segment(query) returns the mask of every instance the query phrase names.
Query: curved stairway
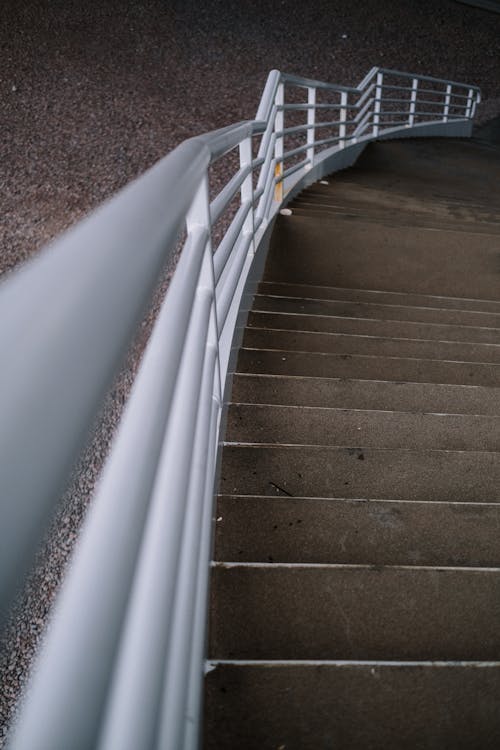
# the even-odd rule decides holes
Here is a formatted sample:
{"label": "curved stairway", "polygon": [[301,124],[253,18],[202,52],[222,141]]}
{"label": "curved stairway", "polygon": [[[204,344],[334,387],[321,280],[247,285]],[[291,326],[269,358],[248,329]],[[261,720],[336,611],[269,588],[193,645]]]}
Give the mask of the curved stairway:
{"label": "curved stairway", "polygon": [[426,139],[371,144],[355,166],[307,189],[290,204],[292,214],[278,217],[264,276],[250,314],[234,382],[220,479],[206,698],[205,747],[211,750],[427,749],[498,748],[500,740],[500,151],[493,144],[479,141]]}

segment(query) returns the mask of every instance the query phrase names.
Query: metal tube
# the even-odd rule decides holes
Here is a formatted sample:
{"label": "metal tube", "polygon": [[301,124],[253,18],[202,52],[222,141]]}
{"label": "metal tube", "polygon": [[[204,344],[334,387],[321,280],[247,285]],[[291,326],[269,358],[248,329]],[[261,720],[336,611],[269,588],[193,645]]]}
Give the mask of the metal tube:
{"label": "metal tube", "polygon": [[376,79],[376,96],[374,102],[373,127],[372,133],[374,138],[378,137],[379,129],[379,123],[380,101],[382,94],[383,74],[379,72]]}
{"label": "metal tube", "polygon": [[409,127],[413,127],[415,119],[416,106],[418,91],[418,79],[414,78],[412,82],[411,94],[409,115],[408,118],[408,123]]}
{"label": "metal tube", "polygon": [[255,251],[254,240],[254,206],[253,183],[252,158],[252,142],[250,137],[241,142],[239,147],[240,167],[240,171],[245,171],[249,166],[250,170],[241,185],[241,204],[250,203],[250,209],[247,214],[242,229],[243,234],[251,234],[252,240],[251,239],[252,250]]}
{"label": "metal tube", "polygon": [[252,165],[246,162],[245,166],[240,168],[237,172],[224,187],[212,202],[210,206],[210,219],[212,226],[218,220],[247,178],[252,172]]}
{"label": "metal tube", "polygon": [[251,208],[251,203],[248,201],[240,206],[231,224],[218,247],[214,255],[214,263],[215,281],[218,282],[229,258],[232,250],[234,246],[241,234],[241,231]]}
{"label": "metal tube", "polygon": [[[281,82],[277,87],[275,105],[276,103],[276,114],[274,124],[274,129],[275,133],[282,131],[284,127],[284,114],[281,108],[284,103],[284,86]],[[280,177],[283,171],[282,157],[283,155],[283,137],[276,136],[274,146],[275,168],[275,178]],[[274,196],[275,201],[280,203],[283,199],[283,189],[282,182],[278,182],[275,187]]]}
{"label": "metal tube", "polygon": [[307,142],[308,146],[307,151],[307,157],[310,167],[312,167],[314,160],[314,154],[315,148],[314,146],[315,140],[316,100],[316,88],[311,86],[308,89],[308,103],[310,107],[307,111]]}
{"label": "metal tube", "polygon": [[341,92],[341,108],[340,113],[339,136],[339,147],[342,148],[345,146],[346,126],[348,95],[347,92]]}

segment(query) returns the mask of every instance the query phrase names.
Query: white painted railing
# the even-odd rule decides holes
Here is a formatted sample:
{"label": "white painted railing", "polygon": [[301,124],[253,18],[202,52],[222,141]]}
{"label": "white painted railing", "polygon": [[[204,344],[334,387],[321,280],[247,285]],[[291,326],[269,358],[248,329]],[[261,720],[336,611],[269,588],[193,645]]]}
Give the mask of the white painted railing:
{"label": "white painted railing", "polygon": [[[7,280],[0,289],[0,348],[3,355],[0,396],[0,593],[4,612],[33,554],[69,472],[180,233],[185,232],[184,247],[146,351],[56,609],[21,718],[9,746],[16,750],[130,750],[195,748],[198,744],[214,490],[221,415],[244,295],[263,260],[275,213],[295,192],[331,171],[351,164],[372,139],[413,135],[469,135],[480,90],[465,84],[374,68],[356,89],[270,72],[255,122],[244,122],[188,141]],[[214,162],[239,150],[238,166],[219,194],[210,200],[210,177]],[[217,229],[224,217],[226,228],[219,241]]]}

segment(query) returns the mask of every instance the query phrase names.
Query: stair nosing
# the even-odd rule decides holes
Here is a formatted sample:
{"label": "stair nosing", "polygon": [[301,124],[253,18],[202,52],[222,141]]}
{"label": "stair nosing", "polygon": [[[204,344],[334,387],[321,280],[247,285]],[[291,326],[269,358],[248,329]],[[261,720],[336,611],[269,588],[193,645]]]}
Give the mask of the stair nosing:
{"label": "stair nosing", "polygon": [[235,493],[219,493],[216,498],[224,498],[233,499],[243,502],[249,499],[272,501],[281,501],[286,500],[286,502],[295,501],[328,501],[344,503],[355,503],[364,504],[368,506],[377,503],[382,503],[429,506],[434,504],[459,507],[468,506],[472,509],[479,507],[483,507],[496,508],[500,510],[500,503],[479,501],[475,502],[467,501],[434,500],[416,500],[381,498],[359,498],[311,496],[290,496],[268,495],[246,495]]}
{"label": "stair nosing", "polygon": [[230,570],[238,568],[267,569],[279,570],[284,569],[296,569],[300,568],[307,569],[350,570],[384,572],[388,570],[393,571],[409,571],[413,574],[422,571],[441,571],[475,573],[479,574],[490,573],[500,575],[500,567],[485,566],[479,567],[467,565],[459,566],[429,565],[387,564],[352,563],[315,563],[267,562],[263,561],[259,562],[231,561],[212,560],[210,564],[212,569]]}
{"label": "stair nosing", "polygon": [[449,668],[461,668],[465,667],[480,668],[500,668],[500,661],[464,660],[383,660],[315,659],[234,659],[218,659],[208,657],[205,662],[205,674],[220,666],[253,666],[262,667],[309,666],[313,667],[322,666],[358,666],[375,667],[380,666],[398,668],[404,667]]}
{"label": "stair nosing", "polygon": [[321,406],[294,404],[264,403],[254,402],[230,401],[226,403],[228,407],[239,406],[265,408],[267,409],[272,408],[306,410],[341,412],[353,412],[362,414],[367,413],[371,414],[375,413],[401,415],[432,416],[441,417],[451,417],[489,419],[495,420],[500,418],[500,414],[484,414],[456,412],[438,412],[418,410],[411,411],[398,409],[362,408],[327,406]]}
{"label": "stair nosing", "polygon": [[463,454],[467,455],[476,454],[484,454],[500,456],[500,451],[486,450],[473,450],[453,449],[431,448],[407,448],[403,447],[391,448],[383,448],[368,446],[361,444],[336,445],[320,444],[314,445],[297,443],[293,444],[271,443],[260,443],[250,442],[246,443],[236,442],[226,445],[231,448],[272,449],[298,450],[303,449],[346,451],[351,450],[359,450],[369,452],[382,452],[391,453],[399,452],[421,454],[427,453],[456,454]]}
{"label": "stair nosing", "polygon": [[443,383],[437,383],[430,381],[408,381],[377,379],[373,378],[331,377],[316,375],[281,374],[271,373],[248,372],[236,370],[233,375],[239,377],[283,379],[291,379],[322,380],[327,382],[346,383],[364,383],[369,382],[381,384],[394,385],[425,386],[447,388],[486,389],[490,391],[500,391],[500,386],[467,384]]}

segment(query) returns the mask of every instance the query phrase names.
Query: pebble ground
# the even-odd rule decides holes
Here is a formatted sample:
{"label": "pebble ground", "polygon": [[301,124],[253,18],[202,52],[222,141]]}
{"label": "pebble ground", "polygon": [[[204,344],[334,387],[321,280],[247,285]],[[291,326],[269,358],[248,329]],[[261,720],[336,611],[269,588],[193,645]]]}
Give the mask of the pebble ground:
{"label": "pebble ground", "polygon": [[[254,116],[267,73],[272,68],[339,83],[357,84],[371,66],[378,65],[474,83],[481,86],[485,101],[478,114],[483,121],[500,112],[500,16],[448,0],[366,0],[265,1],[261,0],[163,0],[104,0],[85,2],[73,0],[3,0],[0,9],[0,273],[8,272],[187,137]],[[0,747],[4,740],[49,616],[52,603],[68,561],[144,343],[145,334],[138,339],[106,403],[91,444],[74,475],[37,564],[5,628],[0,653]],[[149,331],[151,315],[142,328]]]}

